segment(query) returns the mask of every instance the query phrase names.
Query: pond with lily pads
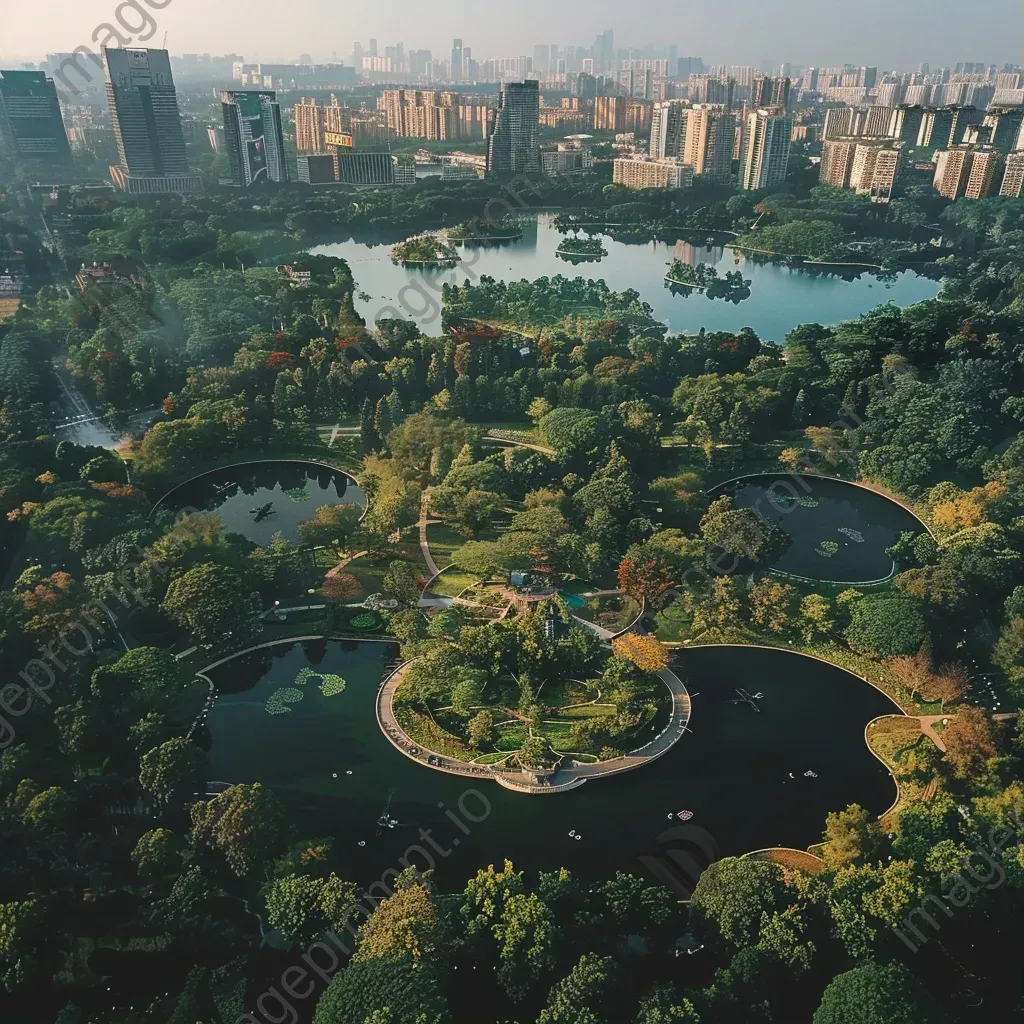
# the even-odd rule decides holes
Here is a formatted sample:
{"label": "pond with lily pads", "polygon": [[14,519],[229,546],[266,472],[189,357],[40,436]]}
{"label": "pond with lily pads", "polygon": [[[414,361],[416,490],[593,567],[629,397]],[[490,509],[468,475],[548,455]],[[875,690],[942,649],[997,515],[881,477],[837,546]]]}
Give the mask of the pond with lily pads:
{"label": "pond with lily pads", "polygon": [[895,572],[895,562],[885,551],[905,532],[924,532],[925,527],[915,515],[896,502],[875,491],[839,479],[787,473],[767,474],[746,476],[720,485],[709,492],[712,498],[730,493],[737,508],[754,508],[785,531],[791,539],[790,547],[770,566],[775,570],[811,580],[855,585],[883,581]]}
{"label": "pond with lily pads", "polygon": [[[878,815],[892,803],[895,789],[888,774],[863,743],[866,722],[897,710],[887,697],[841,668],[782,650],[737,646],[688,648],[678,652],[676,667],[692,694],[691,729],[664,756],[636,770],[590,782],[570,792],[539,796],[505,790],[481,771],[480,777],[451,775],[410,759],[391,745],[376,723],[375,695],[397,648],[388,642],[316,640],[284,641],[238,656],[208,671],[218,696],[204,726],[209,743],[214,791],[230,783],[259,781],[275,789],[303,836],[336,836],[337,871],[368,885],[414,849],[448,851],[432,853],[440,886],[459,885],[479,868],[508,858],[529,872],[564,866],[583,877],[607,876],[618,870],[650,874],[650,858],[665,858],[666,830],[679,825],[682,811],[715,837],[724,856],[773,845],[804,847],[820,838],[826,814],[856,801]],[[384,811],[399,823],[393,830],[377,824]]]}

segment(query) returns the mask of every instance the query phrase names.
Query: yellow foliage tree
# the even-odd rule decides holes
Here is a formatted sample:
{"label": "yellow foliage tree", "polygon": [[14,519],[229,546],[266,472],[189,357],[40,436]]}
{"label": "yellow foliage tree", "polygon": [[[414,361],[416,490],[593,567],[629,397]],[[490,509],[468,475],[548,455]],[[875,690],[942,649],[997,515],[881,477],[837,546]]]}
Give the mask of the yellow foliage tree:
{"label": "yellow foliage tree", "polygon": [[653,636],[637,634],[627,634],[612,640],[614,654],[629,661],[642,671],[650,673],[656,673],[667,667],[669,656],[666,647]]}

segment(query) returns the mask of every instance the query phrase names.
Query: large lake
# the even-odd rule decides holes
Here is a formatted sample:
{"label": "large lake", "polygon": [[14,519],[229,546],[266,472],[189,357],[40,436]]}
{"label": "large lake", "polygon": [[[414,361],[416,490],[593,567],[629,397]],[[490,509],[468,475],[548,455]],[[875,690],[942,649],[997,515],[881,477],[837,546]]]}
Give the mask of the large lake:
{"label": "large lake", "polygon": [[[886,696],[842,669],[786,651],[732,646],[683,649],[678,664],[693,697],[692,729],[668,754],[644,767],[561,794],[530,795],[511,792],[484,778],[473,780],[432,770],[406,758],[383,737],[375,719],[374,697],[395,646],[385,643],[316,640],[275,645],[229,661],[209,673],[220,694],[206,722],[212,738],[212,778],[221,783],[261,781],[274,787],[306,836],[335,835],[341,871],[365,884],[377,879],[414,845],[424,846],[421,828],[449,855],[434,855],[442,887],[459,886],[480,867],[507,857],[529,871],[565,866],[585,877],[605,876],[619,870],[651,874],[639,857],[666,856],[664,831],[680,825],[675,813],[693,811],[692,824],[710,831],[726,856],[772,845],[804,847],[820,839],[826,814],[856,801],[878,815],[892,803],[895,788],[885,769],[866,748],[863,736],[866,721],[898,710]],[[375,823],[386,806],[405,827],[380,830]],[[737,687],[761,695],[754,706],[738,698]],[[466,833],[445,816],[451,808],[469,829]]]}
{"label": "large lake", "polygon": [[[350,264],[359,292],[370,295],[369,300],[355,296],[355,307],[369,325],[382,316],[413,319],[426,334],[441,334],[440,295],[443,283],[461,283],[485,275],[507,281],[557,276],[603,279],[614,290],[636,289],[673,333],[696,333],[699,329],[736,331],[748,325],[763,338],[781,342],[795,324],[811,322],[831,324],[857,316],[883,302],[893,301],[903,306],[936,296],[939,284],[906,270],[893,281],[882,282],[866,271],[858,279],[848,280],[820,272],[755,262],[728,247],[707,248],[679,241],[674,246],[660,242],[629,244],[600,235],[609,254],[603,259],[574,266],[554,254],[564,236],[554,226],[554,214],[544,213],[522,221],[523,238],[496,248],[460,247],[463,263],[449,270],[409,268],[393,265],[388,254],[393,243],[369,244],[350,239],[316,247],[311,252],[344,258]],[[751,283],[751,297],[737,304],[699,294],[671,294],[663,279],[673,258],[715,266],[720,276],[738,268]]]}

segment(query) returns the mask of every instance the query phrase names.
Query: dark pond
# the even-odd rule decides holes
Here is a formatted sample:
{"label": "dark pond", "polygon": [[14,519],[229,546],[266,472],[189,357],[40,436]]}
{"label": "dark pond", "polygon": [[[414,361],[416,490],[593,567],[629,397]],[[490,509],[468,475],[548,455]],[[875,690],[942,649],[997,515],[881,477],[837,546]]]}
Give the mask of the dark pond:
{"label": "dark pond", "polygon": [[[507,857],[527,871],[564,866],[584,876],[606,875],[617,870],[651,873],[638,858],[666,854],[659,836],[680,821],[668,817],[684,809],[694,812],[692,823],[711,831],[725,856],[771,845],[804,847],[820,839],[826,813],[856,801],[878,815],[890,806],[895,792],[887,772],[866,748],[863,737],[866,721],[897,709],[883,694],[841,669],[785,651],[744,647],[703,647],[680,651],[679,667],[693,695],[692,729],[668,754],[644,767],[561,794],[532,795],[513,793],[484,778],[476,782],[417,765],[393,748],[377,727],[373,699],[394,646],[384,643],[321,640],[278,645],[234,659],[209,673],[220,693],[207,721],[212,740],[212,778],[221,783],[261,781],[274,787],[306,836],[335,835],[343,871],[366,885],[379,878],[413,847],[432,850],[421,829],[438,845],[431,854],[442,886],[459,886],[480,867]],[[406,827],[380,830],[375,822],[390,801],[390,813]],[[762,696],[752,705],[737,699],[737,687]],[[452,808],[469,832],[444,816]],[[424,867],[428,863],[414,849],[410,859]]]}
{"label": "dark pond", "polygon": [[894,571],[894,561],[885,551],[904,531],[923,532],[923,525],[914,515],[895,502],[876,492],[839,480],[812,476],[785,474],[763,474],[742,479],[715,489],[712,496],[725,492],[733,494],[736,508],[756,508],[767,518],[781,526],[792,539],[791,547],[771,566],[779,571],[816,580],[855,584],[884,579]]}
{"label": "dark pond", "polygon": [[328,467],[302,461],[268,461],[242,464],[208,472],[194,478],[176,488],[163,498],[161,503],[176,509],[191,507],[217,513],[224,520],[227,531],[239,533],[261,546],[267,544],[277,531],[293,542],[298,540],[297,525],[313,517],[317,508],[323,505],[355,503],[365,505],[364,493],[350,476]]}

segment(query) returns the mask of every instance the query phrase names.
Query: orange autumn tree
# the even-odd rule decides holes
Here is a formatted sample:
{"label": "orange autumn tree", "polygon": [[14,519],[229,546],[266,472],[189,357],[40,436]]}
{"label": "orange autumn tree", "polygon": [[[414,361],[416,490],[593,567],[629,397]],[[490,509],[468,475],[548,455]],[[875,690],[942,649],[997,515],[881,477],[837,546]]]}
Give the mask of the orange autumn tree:
{"label": "orange autumn tree", "polygon": [[638,601],[652,601],[673,585],[674,581],[673,574],[669,567],[654,559],[635,559],[627,556],[622,559],[617,570],[617,576],[619,588]]}
{"label": "orange autumn tree", "polygon": [[667,667],[669,657],[667,648],[653,636],[640,634],[626,634],[612,640],[612,648],[616,655],[630,662],[643,672],[656,673]]}

